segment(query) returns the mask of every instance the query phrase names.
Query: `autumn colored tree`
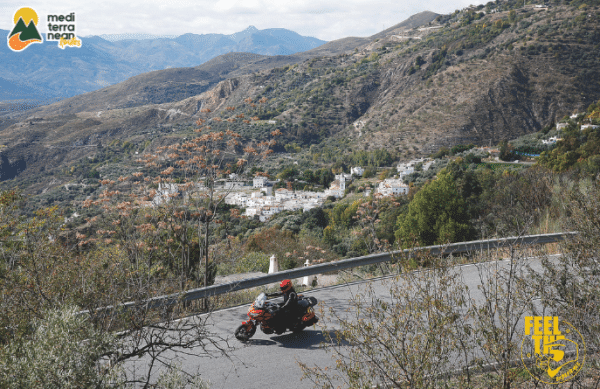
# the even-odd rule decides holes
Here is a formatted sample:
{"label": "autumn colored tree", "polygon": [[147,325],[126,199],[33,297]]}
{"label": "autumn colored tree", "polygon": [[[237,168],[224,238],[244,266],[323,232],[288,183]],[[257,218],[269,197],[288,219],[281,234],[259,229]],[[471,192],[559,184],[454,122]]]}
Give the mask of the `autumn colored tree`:
{"label": "autumn colored tree", "polygon": [[[171,188],[171,194],[180,193],[179,206],[184,206],[184,221],[189,224],[194,223],[199,247],[199,258],[203,258],[204,266],[204,286],[209,285],[209,262],[210,236],[214,225],[222,222],[219,209],[241,179],[249,164],[259,158],[265,158],[273,152],[271,148],[277,143],[274,139],[259,142],[243,141],[240,135],[229,129],[222,131],[211,131],[211,127],[206,125],[206,119],[197,119],[199,136],[188,141],[160,148],[157,155],[163,165],[168,165],[156,180],[164,187]],[[228,124],[245,117],[242,113],[227,119]],[[281,134],[278,129],[270,133],[273,138]],[[218,184],[221,177],[230,179]],[[227,107],[227,110],[233,112],[236,107]],[[203,113],[210,113],[208,109]],[[178,183],[174,183],[177,177]]]}
{"label": "autumn colored tree", "polygon": [[[236,107],[228,106],[225,110],[229,118],[211,117],[211,121],[227,128],[216,132],[207,124],[210,108],[199,111],[202,116],[196,121],[198,137],[158,148],[155,152],[141,155],[137,162],[143,163],[148,172],[141,171],[114,181],[104,179],[100,182],[106,187],[99,200],[88,200],[86,205],[102,206],[104,211],[99,219],[104,219],[102,227],[96,229],[97,235],[94,239],[125,245],[132,261],[138,264],[142,256],[149,269],[179,274],[181,289],[187,288],[190,281],[195,288],[201,283],[208,286],[214,277],[216,268],[210,260],[213,230],[227,219],[240,217],[239,210],[225,208],[225,199],[249,177],[246,172],[259,158],[267,158],[276,142],[274,138],[281,134],[280,130],[271,131],[271,138],[260,142],[244,139],[237,133],[229,129],[230,123],[241,122],[248,125],[257,118],[246,119],[244,113],[235,113]],[[253,104],[251,100],[246,99],[245,104]]]}
{"label": "autumn colored tree", "polygon": [[379,252],[391,250],[391,243],[385,238],[381,237],[380,225],[381,223],[380,214],[384,208],[381,206],[387,202],[381,197],[377,196],[376,198],[365,201],[360,204],[356,210],[356,214],[353,218],[355,219],[356,227],[352,234],[361,241],[368,254]]}

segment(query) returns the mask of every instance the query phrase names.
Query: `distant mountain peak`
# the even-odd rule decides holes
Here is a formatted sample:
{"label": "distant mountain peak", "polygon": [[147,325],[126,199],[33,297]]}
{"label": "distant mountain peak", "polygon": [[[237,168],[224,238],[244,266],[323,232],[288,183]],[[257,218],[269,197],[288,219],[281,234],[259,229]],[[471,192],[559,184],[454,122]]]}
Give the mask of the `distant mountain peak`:
{"label": "distant mountain peak", "polygon": [[239,43],[239,42],[245,38],[250,36],[260,31],[254,26],[250,25],[250,26],[245,29],[245,30],[228,35],[229,38]]}

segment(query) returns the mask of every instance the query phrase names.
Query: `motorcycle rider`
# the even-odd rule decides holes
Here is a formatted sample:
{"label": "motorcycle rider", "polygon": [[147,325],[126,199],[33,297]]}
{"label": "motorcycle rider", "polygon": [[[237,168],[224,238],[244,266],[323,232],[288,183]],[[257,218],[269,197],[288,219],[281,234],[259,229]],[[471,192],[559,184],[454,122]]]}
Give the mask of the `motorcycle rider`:
{"label": "motorcycle rider", "polygon": [[[283,296],[284,300],[277,314],[284,321],[286,317],[291,318],[296,314],[297,308],[298,297],[296,292],[292,284],[291,280],[287,279],[280,282],[280,288],[281,292],[272,293],[266,295],[269,297],[276,297]],[[280,328],[275,330],[279,333]],[[281,332],[285,331],[285,328],[281,331]],[[284,325],[288,323],[282,323]]]}

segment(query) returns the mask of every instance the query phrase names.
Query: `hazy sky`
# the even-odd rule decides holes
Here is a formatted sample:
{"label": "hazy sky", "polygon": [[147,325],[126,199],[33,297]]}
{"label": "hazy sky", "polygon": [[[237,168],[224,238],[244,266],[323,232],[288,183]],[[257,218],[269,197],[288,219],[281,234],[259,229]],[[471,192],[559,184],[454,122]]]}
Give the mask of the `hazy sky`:
{"label": "hazy sky", "polygon": [[485,1],[465,0],[433,0],[426,3],[406,0],[391,1],[369,0],[320,1],[316,0],[226,0],[213,1],[199,0],[142,1],[138,0],[104,0],[100,1],[78,0],[64,0],[53,2],[32,0],[24,2],[2,1],[0,5],[0,29],[10,30],[13,26],[13,16],[20,7],[32,7],[40,17],[38,28],[43,35],[46,31],[45,15],[75,12],[77,35],[81,37],[91,35],[137,33],[144,33],[156,35],[180,35],[186,33],[204,34],[209,33],[231,34],[253,25],[259,29],[272,28],[286,28],[307,36],[311,36],[324,40],[332,40],[349,36],[369,36],[404,20],[413,14],[426,10],[438,13],[448,13],[472,4],[481,4]]}

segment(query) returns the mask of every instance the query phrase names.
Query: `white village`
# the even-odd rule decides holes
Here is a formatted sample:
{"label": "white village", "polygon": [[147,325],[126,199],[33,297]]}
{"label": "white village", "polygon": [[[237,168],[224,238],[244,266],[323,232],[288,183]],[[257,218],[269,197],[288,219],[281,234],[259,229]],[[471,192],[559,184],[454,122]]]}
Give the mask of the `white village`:
{"label": "white village", "polygon": [[[314,208],[322,207],[327,198],[332,196],[337,199],[343,198],[346,193],[347,185],[357,178],[362,176],[364,172],[363,167],[352,167],[349,173],[337,174],[327,190],[319,192],[315,191],[292,190],[291,187],[274,189],[279,180],[271,181],[266,177],[262,176],[254,177],[251,186],[243,181],[235,174],[230,175],[229,179],[220,181],[216,189],[217,194],[226,196],[225,203],[237,206],[245,210],[244,215],[248,217],[257,217],[262,223],[268,220],[274,215],[283,211],[308,211]],[[401,163],[396,167],[398,174],[393,178],[388,178],[379,182],[374,194],[381,197],[407,195],[410,187],[402,181],[409,174],[414,172],[416,167],[419,163],[424,172],[434,163],[431,158],[419,158],[405,163]],[[159,185],[157,192],[152,201],[152,205],[158,205],[167,201],[175,193],[186,196],[183,190],[176,184],[163,184]],[[368,189],[363,195],[368,196],[372,193]],[[202,190],[201,186],[197,189]]]}

